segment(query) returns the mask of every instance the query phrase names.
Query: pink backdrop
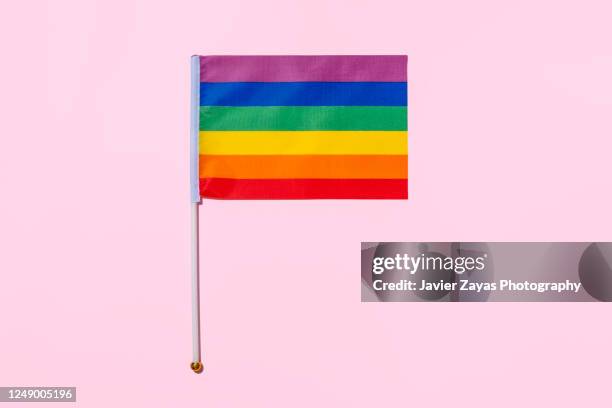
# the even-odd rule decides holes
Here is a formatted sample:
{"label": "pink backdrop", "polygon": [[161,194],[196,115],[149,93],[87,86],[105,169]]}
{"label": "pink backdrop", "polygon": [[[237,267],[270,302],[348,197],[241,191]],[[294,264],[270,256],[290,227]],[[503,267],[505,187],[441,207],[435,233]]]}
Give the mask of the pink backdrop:
{"label": "pink backdrop", "polygon": [[[12,2],[2,14],[0,43],[2,47],[0,161],[0,274],[0,385],[76,385],[81,407],[109,407],[119,398],[125,406],[288,407],[341,406],[349,407],[450,405],[471,407],[572,406],[608,401],[612,305],[601,304],[360,304],[359,241],[612,240],[610,165],[612,142],[612,34],[610,2],[519,0],[505,6],[488,1],[235,1],[52,1]],[[409,59],[410,200],[406,202],[345,201],[249,202],[206,201],[202,209],[202,312],[206,374],[195,376],[189,369],[191,349],[189,251],[188,137],[189,55],[218,54],[408,53]]]}

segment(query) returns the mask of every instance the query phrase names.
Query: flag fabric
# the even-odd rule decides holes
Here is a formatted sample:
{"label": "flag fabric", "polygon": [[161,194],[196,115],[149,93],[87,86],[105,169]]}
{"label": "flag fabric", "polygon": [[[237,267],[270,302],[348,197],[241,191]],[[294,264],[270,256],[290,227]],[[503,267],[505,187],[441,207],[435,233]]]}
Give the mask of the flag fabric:
{"label": "flag fabric", "polygon": [[198,202],[202,198],[231,199],[406,199],[408,195],[407,90],[407,56],[193,56],[192,61],[191,186],[193,202]]}

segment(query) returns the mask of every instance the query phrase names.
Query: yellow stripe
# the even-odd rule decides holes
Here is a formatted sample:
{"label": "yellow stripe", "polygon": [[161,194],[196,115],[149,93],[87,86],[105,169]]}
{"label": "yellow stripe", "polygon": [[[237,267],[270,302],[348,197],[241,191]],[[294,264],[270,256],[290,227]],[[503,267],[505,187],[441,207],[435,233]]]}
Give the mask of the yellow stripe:
{"label": "yellow stripe", "polygon": [[200,154],[209,155],[323,155],[327,154],[346,155],[355,154],[390,155],[407,154],[407,131],[401,131],[200,131],[199,150]]}

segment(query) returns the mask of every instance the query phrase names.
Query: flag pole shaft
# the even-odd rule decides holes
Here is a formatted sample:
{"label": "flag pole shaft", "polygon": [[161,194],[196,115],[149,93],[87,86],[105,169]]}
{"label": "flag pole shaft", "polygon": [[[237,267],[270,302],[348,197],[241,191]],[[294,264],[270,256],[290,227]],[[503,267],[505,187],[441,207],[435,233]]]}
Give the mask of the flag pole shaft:
{"label": "flag pole shaft", "polygon": [[192,203],[191,214],[191,262],[192,284],[192,336],[193,358],[191,365],[192,370],[197,373],[202,371],[201,355],[200,326],[200,312],[199,285],[199,202]]}
{"label": "flag pole shaft", "polygon": [[201,360],[200,310],[199,287],[199,205],[201,200],[199,189],[199,135],[200,99],[199,95],[200,83],[200,60],[199,56],[191,56],[191,90],[190,94],[191,98],[190,104],[191,108],[190,121],[190,180],[191,200],[192,204],[191,211],[191,262],[192,284],[192,336],[193,358],[191,365],[191,369],[196,373],[200,373],[203,368]]}

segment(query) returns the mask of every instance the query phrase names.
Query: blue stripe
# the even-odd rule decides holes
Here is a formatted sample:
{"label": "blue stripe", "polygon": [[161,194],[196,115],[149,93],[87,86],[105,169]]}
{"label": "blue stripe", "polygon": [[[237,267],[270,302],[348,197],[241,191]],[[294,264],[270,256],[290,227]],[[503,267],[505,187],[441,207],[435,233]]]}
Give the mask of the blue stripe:
{"label": "blue stripe", "polygon": [[407,106],[407,84],[403,82],[237,82],[215,83],[201,82],[200,87],[200,106],[207,106]]}

